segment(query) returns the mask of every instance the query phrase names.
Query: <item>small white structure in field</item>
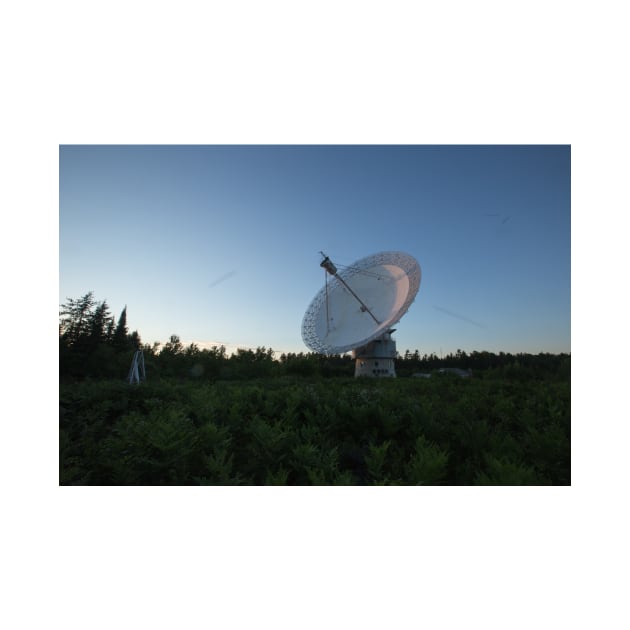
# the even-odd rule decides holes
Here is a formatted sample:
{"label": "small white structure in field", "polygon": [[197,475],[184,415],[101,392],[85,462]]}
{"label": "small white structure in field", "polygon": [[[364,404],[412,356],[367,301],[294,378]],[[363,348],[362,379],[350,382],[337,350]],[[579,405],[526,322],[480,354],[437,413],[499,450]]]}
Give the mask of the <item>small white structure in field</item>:
{"label": "small white structure in field", "polygon": [[135,351],[130,370],[128,376],[128,380],[129,384],[138,384],[142,381],[146,380],[145,366],[144,363],[143,350],[137,350]]}
{"label": "small white structure in field", "polygon": [[[325,354],[335,354],[352,351],[355,359],[355,376],[386,377],[395,377],[394,359],[396,355],[396,345],[391,335],[394,331],[393,327],[407,311],[419,289],[421,278],[421,269],[414,257],[402,252],[383,252],[364,258],[345,268],[339,273],[336,265],[322,252],[323,259],[320,265],[325,271],[325,286],[318,292],[305,313],[302,324],[302,339],[311,350]],[[332,276],[332,282],[328,283],[328,275]]]}

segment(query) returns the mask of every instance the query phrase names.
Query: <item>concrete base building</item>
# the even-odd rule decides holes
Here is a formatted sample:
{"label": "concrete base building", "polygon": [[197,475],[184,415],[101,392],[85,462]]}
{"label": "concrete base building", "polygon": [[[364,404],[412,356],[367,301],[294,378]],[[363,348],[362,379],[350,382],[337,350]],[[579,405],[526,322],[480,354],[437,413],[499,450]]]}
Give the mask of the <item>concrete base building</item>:
{"label": "concrete base building", "polygon": [[396,377],[394,361],[396,356],[396,344],[391,335],[395,329],[390,329],[380,337],[353,351],[353,356],[355,360],[355,377]]}

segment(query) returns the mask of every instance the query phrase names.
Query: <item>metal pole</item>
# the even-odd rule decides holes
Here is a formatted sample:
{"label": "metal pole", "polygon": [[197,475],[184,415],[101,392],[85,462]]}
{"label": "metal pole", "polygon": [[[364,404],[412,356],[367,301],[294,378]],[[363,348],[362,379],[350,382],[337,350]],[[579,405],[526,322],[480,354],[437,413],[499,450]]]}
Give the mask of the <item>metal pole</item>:
{"label": "metal pole", "polygon": [[376,323],[378,326],[382,322],[379,322],[369,309],[363,302],[354,292],[349,286],[340,276],[336,275],[337,279],[342,283],[361,305],[362,309],[361,310],[368,313]]}
{"label": "metal pole", "polygon": [[325,280],[326,302],[326,317],[327,331],[327,335],[330,331],[329,324],[329,311],[328,292],[327,277],[327,273],[325,270]]}
{"label": "metal pole", "polygon": [[363,302],[342,278],[338,275],[336,267],[324,253],[320,252],[324,256],[324,260],[320,264],[327,272],[334,276],[342,283],[361,305],[361,310],[368,313],[376,323],[378,326],[380,323],[369,309]]}

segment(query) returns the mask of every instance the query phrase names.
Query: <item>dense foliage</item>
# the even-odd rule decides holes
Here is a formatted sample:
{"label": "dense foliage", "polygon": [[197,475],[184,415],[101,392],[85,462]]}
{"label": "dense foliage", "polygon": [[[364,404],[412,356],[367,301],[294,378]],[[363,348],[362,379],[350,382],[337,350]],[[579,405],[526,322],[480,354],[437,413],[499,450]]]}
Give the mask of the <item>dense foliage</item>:
{"label": "dense foliage", "polygon": [[281,378],[240,382],[191,383],[162,380],[135,386],[113,381],[101,382],[86,381],[61,387],[60,452],[60,484],[570,484],[570,394],[568,381],[510,381],[503,378],[461,379],[448,375],[431,379],[396,379],[378,380]]}
{"label": "dense foliage", "polygon": [[[395,362],[399,379],[353,379],[353,362],[349,356],[328,357],[313,353],[276,355],[270,348],[241,349],[229,357],[222,347],[201,350],[193,344],[184,348],[176,334],[163,347],[142,345],[138,332],[128,334],[125,307],[116,324],[105,302],[97,303],[90,292],[78,300],[69,300],[60,313],[60,484],[432,484],[570,484],[570,355],[520,355],[460,352],[443,358],[407,352]],[[140,385],[128,385],[125,380],[135,349],[143,349],[148,380]],[[473,379],[434,373],[440,367],[472,368]],[[430,380],[410,377],[418,372],[434,372]]]}

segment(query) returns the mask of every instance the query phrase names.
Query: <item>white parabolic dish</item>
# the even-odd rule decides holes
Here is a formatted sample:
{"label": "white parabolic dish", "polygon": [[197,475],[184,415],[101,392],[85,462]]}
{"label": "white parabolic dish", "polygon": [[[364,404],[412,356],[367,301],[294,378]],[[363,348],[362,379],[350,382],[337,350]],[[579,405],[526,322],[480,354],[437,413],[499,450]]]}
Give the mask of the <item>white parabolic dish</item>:
{"label": "white parabolic dish", "polygon": [[[383,334],[401,319],[415,298],[421,282],[421,271],[418,262],[409,254],[394,251],[377,253],[362,259],[337,273],[352,290],[355,296],[336,277],[332,277],[328,284],[318,292],[305,313],[302,324],[302,339],[311,350],[324,354],[342,353],[365,345]],[[363,308],[357,296],[369,311]]]}

